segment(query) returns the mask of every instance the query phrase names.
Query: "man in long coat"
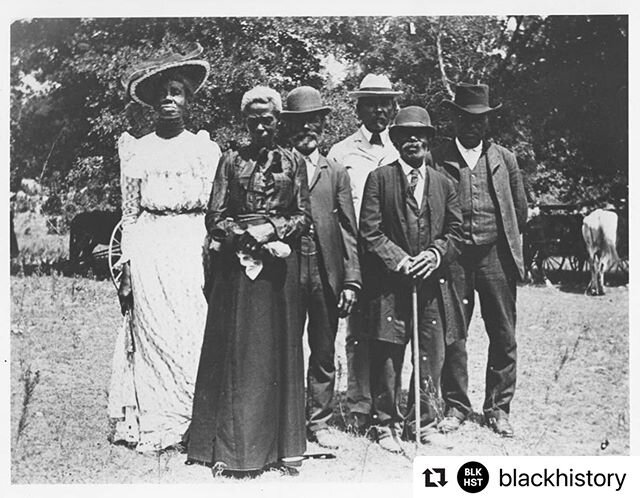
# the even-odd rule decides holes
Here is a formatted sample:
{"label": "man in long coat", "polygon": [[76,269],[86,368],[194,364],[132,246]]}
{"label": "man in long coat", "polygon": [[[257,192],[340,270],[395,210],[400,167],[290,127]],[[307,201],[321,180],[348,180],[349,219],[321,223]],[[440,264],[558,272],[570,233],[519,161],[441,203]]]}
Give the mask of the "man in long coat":
{"label": "man in long coat", "polygon": [[[362,261],[364,282],[363,289],[365,328],[371,339],[371,386],[378,441],[384,449],[394,452],[402,451],[398,440],[404,419],[399,406],[402,367],[405,348],[412,335],[412,285],[418,285],[418,312],[421,407],[421,427],[427,429],[419,435],[424,442],[429,442],[438,414],[440,374],[444,358],[445,343],[452,343],[462,321],[462,310],[457,309],[447,273],[448,266],[459,254],[461,242],[461,215],[455,187],[444,175],[427,166],[430,160],[428,145],[434,134],[427,111],[421,107],[411,106],[400,110],[390,131],[393,142],[400,154],[399,160],[371,171],[366,183],[360,219],[360,233],[364,251]],[[412,413],[414,400],[410,393],[408,413]]]}
{"label": "man in long coat", "polygon": [[443,433],[456,430],[472,410],[467,393],[468,382],[466,336],[474,305],[474,291],[478,291],[482,315],[489,340],[489,349],[486,376],[485,399],[483,409],[487,425],[503,437],[513,437],[513,429],[509,421],[510,405],[516,386],[516,280],[524,277],[521,237],[526,221],[527,203],[522,177],[514,153],[487,140],[488,116],[501,106],[489,107],[489,86],[461,84],[456,87],[455,100],[444,102],[452,111],[456,134],[454,139],[433,151],[433,160],[438,170],[446,174],[457,186],[463,217],[463,232],[464,244],[461,256],[451,269],[465,312],[466,328],[462,338],[447,348],[442,380],[442,392],[447,416],[438,426]]}
{"label": "man in long coat", "polygon": [[[389,137],[388,127],[395,115],[397,105],[395,100],[402,92],[393,90],[390,80],[385,75],[367,74],[361,82],[357,91],[350,92],[349,96],[356,100],[356,112],[362,124],[356,132],[334,145],[329,151],[328,158],[342,165],[347,169],[350,179],[356,219],[359,217],[365,181],[368,175],[373,169],[396,160],[399,156]],[[364,333],[361,314],[357,308],[350,316],[348,320],[346,336],[346,348],[348,376],[347,398],[346,402],[349,413],[349,426],[357,432],[364,432],[370,423],[371,401],[371,393],[369,381],[369,346]]]}
{"label": "man in long coat", "polygon": [[310,354],[307,376],[307,430],[309,439],[326,448],[337,448],[339,439],[327,425],[333,413],[335,380],[335,342],[339,318],[349,315],[356,303],[361,284],[360,270],[357,247],[357,228],[348,174],[343,166],[327,159],[319,153],[318,148],[329,107],[323,105],[320,93],[312,87],[302,86],[291,91],[287,96],[285,109],[281,114],[290,144],[304,159],[307,169],[312,220],[310,232],[301,238],[300,257],[300,269],[302,309],[301,313],[308,316],[307,330]]}

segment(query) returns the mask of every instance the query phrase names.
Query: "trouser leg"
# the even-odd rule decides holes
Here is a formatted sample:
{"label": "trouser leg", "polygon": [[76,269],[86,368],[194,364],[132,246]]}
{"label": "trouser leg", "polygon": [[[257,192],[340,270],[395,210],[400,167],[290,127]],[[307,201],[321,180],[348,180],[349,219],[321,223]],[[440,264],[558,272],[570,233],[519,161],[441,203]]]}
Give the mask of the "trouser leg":
{"label": "trouser leg", "polygon": [[400,411],[401,377],[405,346],[383,341],[371,340],[371,387],[373,407],[372,411],[376,426],[398,426],[403,422],[403,417]]}
{"label": "trouser leg", "polygon": [[350,412],[368,416],[371,412],[372,402],[370,379],[370,340],[363,334],[363,319],[362,312],[358,309],[353,311],[347,319],[346,347],[348,384],[347,387],[347,406]]}
{"label": "trouser leg", "polygon": [[508,413],[515,390],[516,383],[517,351],[515,331],[516,323],[516,278],[515,267],[506,249],[496,244],[489,251],[478,268],[477,279],[477,288],[479,295],[482,315],[489,340],[484,409],[485,415],[491,415],[497,410]]}
{"label": "trouser leg", "polygon": [[308,312],[309,317],[307,330],[310,351],[310,355],[307,376],[307,413],[309,430],[316,431],[326,426],[333,413],[334,403],[334,393],[336,372],[335,365],[335,341],[338,320],[337,303],[317,256],[313,255],[312,260]]}
{"label": "trouser leg", "polygon": [[[468,395],[468,374],[466,340],[466,330],[464,337],[446,346],[441,380],[442,396],[445,406],[446,415],[453,410],[458,416],[466,417],[471,411],[471,405]],[[474,309],[474,274],[472,264],[472,256],[466,248],[458,260],[450,265],[451,275],[459,295],[462,296],[465,316],[465,325],[468,329]]]}

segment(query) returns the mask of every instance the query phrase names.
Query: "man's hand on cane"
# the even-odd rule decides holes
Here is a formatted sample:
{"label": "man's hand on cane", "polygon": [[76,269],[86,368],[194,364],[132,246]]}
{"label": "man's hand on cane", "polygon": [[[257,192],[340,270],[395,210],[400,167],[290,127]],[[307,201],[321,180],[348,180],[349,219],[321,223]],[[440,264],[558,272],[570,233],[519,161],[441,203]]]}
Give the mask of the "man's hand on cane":
{"label": "man's hand on cane", "polygon": [[425,279],[429,277],[439,264],[439,258],[433,249],[428,249],[421,252],[417,255],[411,258],[411,265],[408,271],[408,275],[412,276],[416,280]]}

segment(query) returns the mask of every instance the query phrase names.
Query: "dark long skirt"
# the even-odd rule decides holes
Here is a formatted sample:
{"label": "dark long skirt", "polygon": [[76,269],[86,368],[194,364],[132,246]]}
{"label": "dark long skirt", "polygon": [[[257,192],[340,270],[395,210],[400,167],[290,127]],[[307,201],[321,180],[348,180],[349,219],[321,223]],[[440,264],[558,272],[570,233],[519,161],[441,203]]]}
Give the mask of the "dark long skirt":
{"label": "dark long skirt", "polygon": [[235,254],[218,255],[213,261],[213,277],[205,332],[195,389],[192,421],[187,440],[189,459],[207,463],[223,462],[228,470],[258,470],[283,458],[302,455],[306,450],[302,342],[302,324],[299,317],[299,271],[297,254],[293,251],[289,258],[268,260],[258,278],[252,281],[246,275]]}

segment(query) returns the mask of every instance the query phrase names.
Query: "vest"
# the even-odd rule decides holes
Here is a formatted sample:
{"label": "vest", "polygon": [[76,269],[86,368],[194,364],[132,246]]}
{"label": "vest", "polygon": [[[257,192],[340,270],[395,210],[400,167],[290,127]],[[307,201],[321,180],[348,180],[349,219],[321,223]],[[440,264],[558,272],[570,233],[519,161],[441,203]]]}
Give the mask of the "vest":
{"label": "vest", "polygon": [[460,176],[459,195],[463,218],[463,239],[466,244],[483,245],[495,243],[498,237],[498,221],[496,211],[496,203],[491,188],[489,177],[489,168],[485,152],[480,157],[477,164],[473,170],[468,167],[460,154]]}
{"label": "vest", "polygon": [[406,200],[406,215],[408,236],[410,255],[416,255],[427,247],[430,241],[430,215],[428,211],[427,192],[428,194],[428,176],[425,180],[424,193],[420,209],[415,199],[408,191],[408,183],[407,181]]}

